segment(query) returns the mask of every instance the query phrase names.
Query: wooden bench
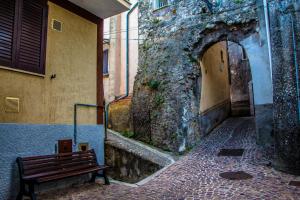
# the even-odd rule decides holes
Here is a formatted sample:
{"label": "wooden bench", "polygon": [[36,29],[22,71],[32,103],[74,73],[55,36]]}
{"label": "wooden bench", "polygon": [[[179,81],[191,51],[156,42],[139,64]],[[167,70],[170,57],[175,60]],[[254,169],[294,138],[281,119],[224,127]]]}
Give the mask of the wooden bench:
{"label": "wooden bench", "polygon": [[[95,182],[96,177],[99,176],[104,177],[105,184],[109,184],[109,181],[106,175],[105,170],[108,166],[100,166],[97,162],[96,155],[93,149],[88,151],[82,152],[66,153],[53,155],[37,156],[33,157],[17,158],[18,168],[19,166],[20,182],[20,191],[16,199],[22,199],[24,195],[29,196],[33,200],[37,199],[34,190],[34,185],[37,184],[64,179],[67,178],[87,174],[92,174],[90,182]],[[99,171],[102,171],[103,173],[99,175]],[[26,190],[26,185],[28,185],[28,190]]]}

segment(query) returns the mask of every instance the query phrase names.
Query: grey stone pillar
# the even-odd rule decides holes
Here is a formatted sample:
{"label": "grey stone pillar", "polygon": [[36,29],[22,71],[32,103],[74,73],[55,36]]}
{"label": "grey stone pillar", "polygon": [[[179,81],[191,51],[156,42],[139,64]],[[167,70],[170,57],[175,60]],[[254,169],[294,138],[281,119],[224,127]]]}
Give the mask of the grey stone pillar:
{"label": "grey stone pillar", "polygon": [[274,106],[274,114],[273,118],[274,122],[275,154],[274,166],[279,170],[295,174],[300,174],[300,134],[299,101],[299,72],[298,68],[299,62],[299,33],[300,31],[299,26],[300,20],[299,16],[296,12],[295,5],[299,5],[299,1],[295,3],[291,0],[282,0],[280,1],[272,1],[269,8],[270,14],[270,20],[271,40],[272,46],[273,68]]}

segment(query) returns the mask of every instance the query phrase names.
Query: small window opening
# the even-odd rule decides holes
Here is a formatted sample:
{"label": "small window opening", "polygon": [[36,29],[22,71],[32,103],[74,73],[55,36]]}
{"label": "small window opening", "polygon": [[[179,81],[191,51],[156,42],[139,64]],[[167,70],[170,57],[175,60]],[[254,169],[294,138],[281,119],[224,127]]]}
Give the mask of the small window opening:
{"label": "small window opening", "polygon": [[166,6],[169,5],[168,2],[168,0],[154,0],[154,9],[158,9]]}
{"label": "small window opening", "polygon": [[221,53],[221,62],[224,63],[225,63],[224,59],[224,55],[223,51],[219,52]]}
{"label": "small window opening", "polygon": [[109,52],[108,50],[104,50],[103,55],[103,75],[107,75],[106,76],[109,74]]}

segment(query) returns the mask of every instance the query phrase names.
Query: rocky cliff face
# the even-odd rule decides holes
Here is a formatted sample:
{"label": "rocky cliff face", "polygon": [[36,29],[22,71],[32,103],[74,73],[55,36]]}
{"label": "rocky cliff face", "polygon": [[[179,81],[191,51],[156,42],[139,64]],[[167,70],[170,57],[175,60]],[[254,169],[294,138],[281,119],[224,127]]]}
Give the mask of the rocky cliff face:
{"label": "rocky cliff face", "polygon": [[198,61],[202,54],[213,44],[220,41],[227,40],[238,42],[256,32],[258,19],[256,11],[256,5],[255,0],[212,1],[213,5],[206,3],[209,1],[191,0],[171,0],[170,5],[159,10],[153,11],[152,5],[150,0],[142,0],[139,5],[139,29],[140,33],[139,60],[139,67],[135,82],[132,106],[134,129],[136,139],[152,144],[163,149],[178,152],[183,152],[191,148],[201,137],[199,118],[199,112],[201,88],[201,74]]}
{"label": "rocky cliff face", "polygon": [[270,13],[270,27],[272,35],[271,40],[272,47],[274,100],[274,110],[273,114],[274,126],[274,132],[276,159],[273,165],[278,169],[299,175],[300,175],[300,98],[299,94],[300,90],[300,80],[299,75],[300,71],[299,67],[300,49],[300,0],[278,0],[271,2],[269,7]]}

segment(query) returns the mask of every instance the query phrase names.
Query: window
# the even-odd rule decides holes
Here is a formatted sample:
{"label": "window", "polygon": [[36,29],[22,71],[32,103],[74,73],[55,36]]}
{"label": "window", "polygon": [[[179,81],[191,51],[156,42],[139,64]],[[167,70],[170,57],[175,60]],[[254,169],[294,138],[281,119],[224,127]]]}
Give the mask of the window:
{"label": "window", "polygon": [[220,52],[221,58],[221,62],[224,63],[225,63],[224,58],[224,54],[222,50]]}
{"label": "window", "polygon": [[45,70],[44,64],[45,60],[45,48],[47,25],[47,0],[0,0],[0,65],[15,69],[41,74],[44,74]]}
{"label": "window", "polygon": [[168,5],[168,0],[154,0],[154,9],[158,9]]}
{"label": "window", "polygon": [[108,50],[104,50],[103,55],[103,73],[104,75],[108,75],[109,73],[108,69],[109,65],[109,61],[108,58],[109,58],[108,54]]}

